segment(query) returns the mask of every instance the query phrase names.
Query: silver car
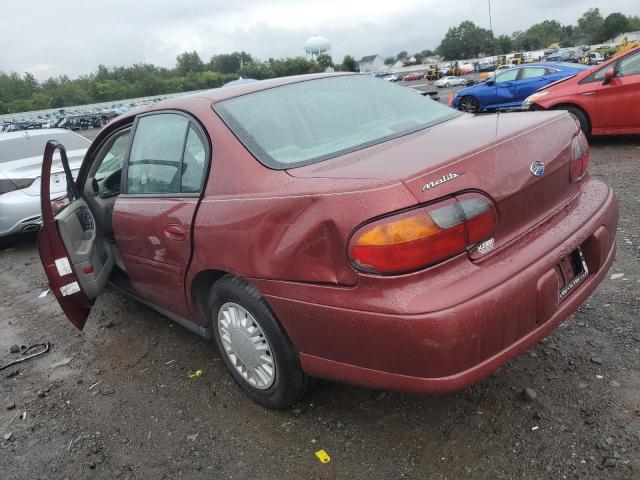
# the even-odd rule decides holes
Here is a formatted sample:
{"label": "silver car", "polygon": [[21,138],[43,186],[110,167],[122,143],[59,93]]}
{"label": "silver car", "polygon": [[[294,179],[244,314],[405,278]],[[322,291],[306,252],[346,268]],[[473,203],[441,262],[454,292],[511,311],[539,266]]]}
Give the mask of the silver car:
{"label": "silver car", "polygon": [[[78,134],[64,129],[43,129],[4,133],[0,133],[0,238],[19,232],[38,230],[41,222],[40,189],[40,177],[43,153],[47,141],[56,140],[65,145],[72,172],[75,176],[91,142]],[[51,199],[63,196],[66,191],[66,180],[58,155],[57,162],[54,161],[51,178]]]}

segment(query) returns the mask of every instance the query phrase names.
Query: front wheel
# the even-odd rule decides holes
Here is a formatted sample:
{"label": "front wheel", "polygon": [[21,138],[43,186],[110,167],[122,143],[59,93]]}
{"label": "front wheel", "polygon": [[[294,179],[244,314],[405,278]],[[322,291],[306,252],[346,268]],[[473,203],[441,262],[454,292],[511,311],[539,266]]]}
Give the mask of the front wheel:
{"label": "front wheel", "polygon": [[209,310],[211,317],[213,335],[225,365],[238,385],[257,403],[268,408],[286,408],[297,402],[306,392],[311,380],[302,370],[298,356],[291,342],[268,305],[257,289],[238,276],[227,275],[213,285],[209,297]]}
{"label": "front wheel", "polygon": [[586,113],[582,109],[578,107],[569,106],[565,107],[567,111],[575,116],[578,120],[580,124],[582,130],[586,136],[590,136],[591,132],[591,128],[589,119]]}
{"label": "front wheel", "polygon": [[478,102],[474,97],[470,96],[465,96],[460,100],[459,109],[462,111],[469,113],[475,113],[479,110],[479,106]]}

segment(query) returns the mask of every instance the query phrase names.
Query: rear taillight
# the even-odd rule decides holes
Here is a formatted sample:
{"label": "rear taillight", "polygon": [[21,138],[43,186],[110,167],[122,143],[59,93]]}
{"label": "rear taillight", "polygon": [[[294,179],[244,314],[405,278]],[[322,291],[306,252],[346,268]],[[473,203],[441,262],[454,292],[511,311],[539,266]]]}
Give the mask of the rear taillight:
{"label": "rear taillight", "polygon": [[34,182],[35,178],[30,178],[28,179],[0,179],[0,194],[8,193],[12,191],[26,188],[30,186]]}
{"label": "rear taillight", "polygon": [[572,140],[572,150],[571,154],[572,156],[570,164],[570,181],[575,182],[579,180],[587,173],[590,153],[587,140],[584,134],[581,132]]}
{"label": "rear taillight", "polygon": [[363,271],[382,274],[394,274],[410,272],[435,264],[462,252],[491,237],[496,229],[498,219],[496,209],[492,201],[480,193],[465,193],[425,206],[374,221],[363,226],[353,233],[349,246],[349,257],[356,268]]}

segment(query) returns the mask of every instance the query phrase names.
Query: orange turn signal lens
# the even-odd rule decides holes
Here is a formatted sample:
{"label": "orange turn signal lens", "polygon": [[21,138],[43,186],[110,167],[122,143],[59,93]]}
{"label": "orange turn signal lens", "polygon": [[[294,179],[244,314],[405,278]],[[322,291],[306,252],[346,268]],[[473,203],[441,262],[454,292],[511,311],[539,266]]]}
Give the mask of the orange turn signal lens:
{"label": "orange turn signal lens", "polygon": [[430,218],[423,213],[414,214],[410,216],[397,220],[372,226],[361,233],[358,237],[356,243],[359,245],[383,245],[396,244],[404,242],[416,240],[433,234],[440,230]]}
{"label": "orange turn signal lens", "polygon": [[378,220],[365,225],[354,232],[349,245],[349,256],[356,269],[372,273],[395,274],[417,270],[442,261],[464,251],[469,247],[490,237],[495,230],[497,223],[497,214],[493,203],[483,195],[471,193],[446,199],[442,201]]}

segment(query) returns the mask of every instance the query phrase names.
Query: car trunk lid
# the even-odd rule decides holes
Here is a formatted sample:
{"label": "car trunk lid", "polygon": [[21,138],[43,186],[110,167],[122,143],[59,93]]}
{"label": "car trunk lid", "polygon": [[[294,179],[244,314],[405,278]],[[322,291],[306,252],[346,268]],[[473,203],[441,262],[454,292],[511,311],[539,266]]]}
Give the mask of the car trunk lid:
{"label": "car trunk lid", "polygon": [[[577,194],[578,185],[569,182],[569,168],[572,140],[578,131],[575,121],[564,112],[551,111],[547,112],[513,113],[480,116],[464,115],[426,130],[330,160],[289,170],[289,174],[296,177],[355,178],[396,179],[404,183],[419,203],[425,203],[462,191],[474,190],[483,192],[495,202],[499,217],[499,226],[494,236],[493,248],[507,243],[537,225],[564,206]],[[533,162],[543,162],[545,171],[537,177],[531,170]]]}
{"label": "car trunk lid", "polygon": [[[42,163],[42,155],[40,155],[11,161],[0,164],[0,173],[9,180],[20,180],[33,179],[34,181],[26,188],[22,189],[23,193],[33,196],[39,196],[40,192],[40,174]],[[56,195],[66,191],[66,182],[59,154],[55,154],[53,159],[51,179],[51,193]],[[72,150],[68,152],[70,167],[75,178],[87,149],[80,149],[78,150]]]}

